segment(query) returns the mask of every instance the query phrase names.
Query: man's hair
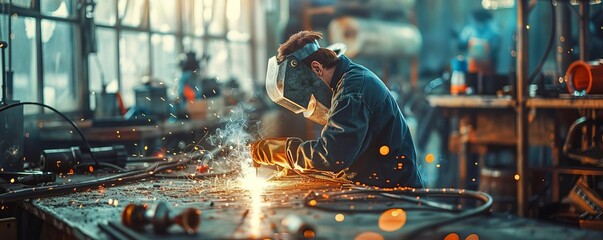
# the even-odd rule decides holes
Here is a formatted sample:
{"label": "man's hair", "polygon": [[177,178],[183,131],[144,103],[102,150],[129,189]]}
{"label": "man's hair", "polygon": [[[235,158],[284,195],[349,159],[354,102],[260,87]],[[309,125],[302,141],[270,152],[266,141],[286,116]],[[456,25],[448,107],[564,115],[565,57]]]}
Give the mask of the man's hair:
{"label": "man's hair", "polygon": [[[282,62],[286,57],[288,55],[304,47],[308,43],[322,39],[322,33],[313,31],[301,31],[295,34],[294,34],[284,43],[279,46],[277,58],[278,62]],[[319,49],[301,61],[309,67],[312,61],[316,61],[322,64],[324,68],[329,68],[333,66],[337,63],[338,59],[337,54],[333,51],[329,49],[323,48],[319,48]]]}

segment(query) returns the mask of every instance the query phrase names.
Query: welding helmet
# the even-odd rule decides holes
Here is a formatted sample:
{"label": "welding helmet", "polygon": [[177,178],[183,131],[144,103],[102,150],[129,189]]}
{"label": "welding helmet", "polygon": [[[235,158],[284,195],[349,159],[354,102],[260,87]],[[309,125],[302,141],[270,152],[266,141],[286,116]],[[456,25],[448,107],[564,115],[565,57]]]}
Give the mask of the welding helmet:
{"label": "welding helmet", "polygon": [[[275,55],[269,59],[266,80],[266,88],[268,95],[272,101],[283,107],[297,114],[302,113],[307,118],[322,125],[326,125],[331,104],[331,100],[333,93],[330,87],[312,71],[310,67],[306,65],[301,61],[319,49],[320,47],[317,41],[313,41],[291,54],[287,55],[283,61],[278,62]],[[340,57],[345,50],[345,45],[339,44],[335,44],[327,48],[334,50]]]}

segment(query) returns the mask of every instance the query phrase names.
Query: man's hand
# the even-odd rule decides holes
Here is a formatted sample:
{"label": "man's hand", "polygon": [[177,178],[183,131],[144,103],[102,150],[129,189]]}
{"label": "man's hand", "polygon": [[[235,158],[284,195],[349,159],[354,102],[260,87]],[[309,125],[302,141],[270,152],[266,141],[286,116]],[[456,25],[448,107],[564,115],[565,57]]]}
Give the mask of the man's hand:
{"label": "man's hand", "polygon": [[286,142],[287,138],[267,138],[252,143],[250,149],[252,158],[255,163],[266,165],[272,165],[276,164],[283,167],[290,168],[287,158],[286,153]]}

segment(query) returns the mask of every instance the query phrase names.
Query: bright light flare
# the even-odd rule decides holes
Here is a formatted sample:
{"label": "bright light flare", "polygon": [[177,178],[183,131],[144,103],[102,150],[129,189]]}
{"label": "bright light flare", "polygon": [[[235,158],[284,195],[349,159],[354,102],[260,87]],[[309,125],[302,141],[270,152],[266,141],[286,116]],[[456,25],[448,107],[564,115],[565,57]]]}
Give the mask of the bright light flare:
{"label": "bright light flare", "polygon": [[241,188],[248,191],[250,196],[250,206],[248,216],[249,219],[246,221],[248,226],[248,233],[251,238],[258,238],[262,236],[262,217],[263,207],[268,205],[263,199],[263,195],[266,188],[270,186],[270,182],[262,176],[256,176],[256,168],[250,167],[243,167],[241,176],[239,179],[239,181]]}

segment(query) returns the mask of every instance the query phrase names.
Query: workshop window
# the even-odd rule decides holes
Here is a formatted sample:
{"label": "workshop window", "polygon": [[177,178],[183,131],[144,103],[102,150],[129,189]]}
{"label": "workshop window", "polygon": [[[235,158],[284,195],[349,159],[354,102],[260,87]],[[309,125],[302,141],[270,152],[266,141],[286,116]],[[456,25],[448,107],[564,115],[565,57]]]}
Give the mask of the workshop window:
{"label": "workshop window", "polygon": [[149,34],[146,32],[124,31],[120,34],[119,49],[120,47],[119,60],[120,72],[121,78],[120,91],[122,95],[125,106],[130,107],[134,105],[134,88],[142,83],[142,78],[150,76],[149,61],[149,40],[148,42]]}
{"label": "workshop window", "polygon": [[40,3],[40,12],[45,15],[56,17],[69,17],[73,15],[75,13],[74,8],[75,5],[73,0],[41,0]]}
{"label": "workshop window", "polygon": [[191,34],[197,36],[201,36],[204,32],[204,2],[199,0],[198,1],[190,0],[184,0],[182,4],[183,5],[182,12],[182,26],[184,34]]}
{"label": "workshop window", "polygon": [[147,18],[145,18],[146,14],[147,1],[143,0],[119,0],[118,9],[120,24],[124,26],[137,27],[145,27],[147,22]]}
{"label": "workshop window", "polygon": [[106,25],[111,26],[115,25],[116,21],[116,14],[115,7],[116,9],[116,4],[114,0],[102,0],[100,1],[96,1],[95,12],[94,10],[95,23],[101,25]]}
{"label": "workshop window", "polygon": [[103,39],[103,41],[97,41],[97,53],[92,53],[89,57],[89,87],[91,92],[98,93],[102,90],[103,85],[107,86],[111,83],[113,85],[112,89],[107,89],[114,93],[117,89],[117,60],[118,62],[117,53],[116,34],[114,29],[98,27],[96,31],[98,39]]}
{"label": "workshop window", "polygon": [[230,41],[240,41],[242,42],[249,41],[250,37],[251,25],[251,11],[243,11],[246,9],[250,9],[252,2],[250,1],[232,0],[228,0],[227,5],[227,14],[226,12],[228,32],[227,36]]}
{"label": "workshop window", "polygon": [[179,53],[177,47],[177,41],[175,36],[171,35],[154,34],[151,38],[152,50],[153,48],[152,54],[153,74],[154,78],[162,82],[168,87],[176,87],[177,85],[178,59]]}
{"label": "workshop window", "polygon": [[[22,101],[31,101],[38,102],[38,78],[37,71],[38,67],[37,63],[38,53],[36,50],[36,36],[37,32],[36,21],[34,18],[24,17],[13,17],[12,21],[13,29],[12,33],[14,38],[11,40],[12,54],[12,70],[14,71],[13,88],[13,98]],[[24,108],[25,113],[32,113],[38,110],[35,108]],[[7,15],[2,15],[2,19],[6,20],[6,16]],[[4,31],[2,31],[3,37],[6,36]],[[6,25],[6,21],[2,22]]]}
{"label": "workshop window", "polygon": [[41,29],[44,82],[43,95],[44,93],[44,103],[55,107],[60,110],[76,110],[77,105],[76,96],[76,84],[78,84],[74,76],[75,66],[74,60],[75,46],[74,38],[76,39],[74,32],[74,25],[69,23],[46,20],[41,20]]}
{"label": "workshop window", "polygon": [[[180,73],[178,54],[194,50],[199,60],[205,55],[210,58],[200,74],[204,77],[218,77],[221,84],[233,78],[252,83],[251,56],[251,12],[253,1],[231,0],[222,1],[210,0],[96,0],[92,14],[96,28],[95,42],[80,42],[81,36],[80,21],[84,12],[80,8],[87,1],[75,0],[12,0],[11,13],[0,12],[0,39],[8,39],[8,21],[10,15],[12,35],[10,50],[12,54],[10,68],[14,71],[13,86],[13,99],[21,101],[43,102],[64,111],[73,112],[95,110],[95,94],[100,92],[107,85],[110,92],[117,91],[121,93],[126,107],[134,106],[134,88],[142,83],[143,78],[150,78],[161,81],[172,91]],[[25,107],[25,113],[39,113],[41,108]],[[84,49],[97,49],[86,57],[87,62],[82,60]],[[8,1],[0,0],[3,11],[8,10]],[[82,100],[90,106],[81,105]],[[90,47],[86,44],[97,44]]]}
{"label": "workshop window", "polygon": [[204,3],[203,16],[204,22],[210,21],[209,22],[208,35],[213,36],[223,36],[225,32],[225,26],[226,28],[225,19],[225,13],[226,1],[209,1],[205,0]]}
{"label": "workshop window", "polygon": [[[31,8],[33,4],[33,0],[12,0],[12,3],[14,6],[26,8]],[[0,2],[4,2],[5,3],[10,1],[8,0],[2,0]]]}
{"label": "workshop window", "polygon": [[230,76],[229,69],[230,71],[229,59],[231,56],[231,52],[228,50],[226,42],[222,40],[213,40],[209,42],[208,50],[210,58],[208,63],[208,67],[205,69],[205,73],[201,73],[205,76],[212,77],[217,77],[220,81],[225,80]]}
{"label": "workshop window", "polygon": [[178,5],[176,1],[154,0],[150,0],[150,18],[151,30],[164,33],[175,33],[178,28],[178,22],[177,9]]}
{"label": "workshop window", "polygon": [[182,41],[184,52],[195,51],[193,52],[197,53],[198,59],[203,53],[203,41],[199,38],[195,38],[187,36],[185,36]]}
{"label": "workshop window", "polygon": [[250,74],[252,65],[249,59],[251,59],[251,48],[250,44],[233,42],[229,44],[229,48],[231,53],[231,59],[229,63],[230,67],[227,72],[231,75],[229,77],[232,79],[237,79],[244,89],[251,89],[253,82]]}

